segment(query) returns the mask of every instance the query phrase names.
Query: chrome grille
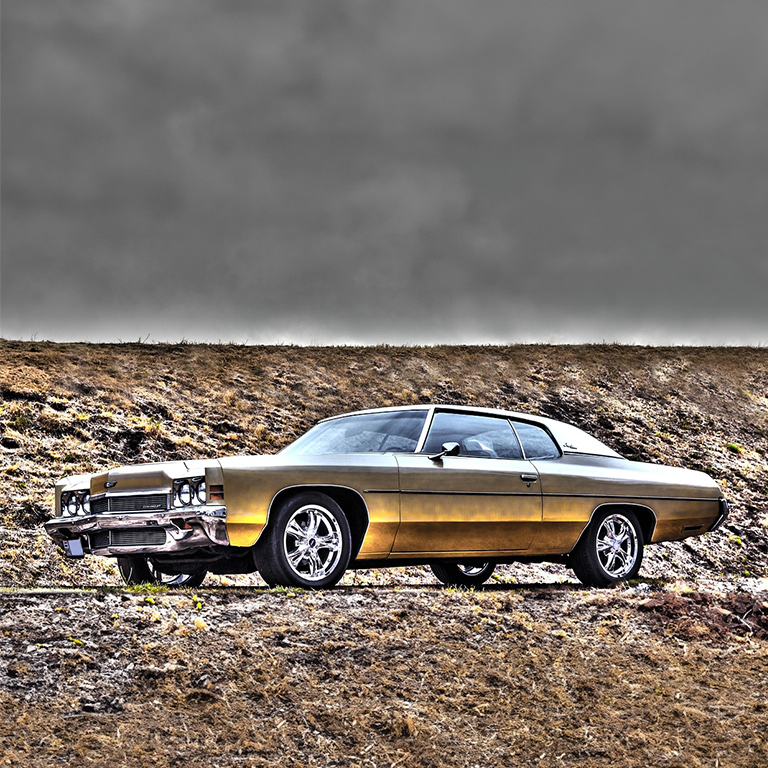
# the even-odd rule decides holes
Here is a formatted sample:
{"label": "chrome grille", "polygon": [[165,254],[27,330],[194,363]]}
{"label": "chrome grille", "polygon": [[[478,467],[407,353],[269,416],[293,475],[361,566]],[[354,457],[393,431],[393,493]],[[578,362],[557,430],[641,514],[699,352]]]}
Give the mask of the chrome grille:
{"label": "chrome grille", "polygon": [[149,527],[141,529],[110,530],[100,531],[90,536],[91,549],[99,549],[114,546],[148,546],[165,545],[166,535],[165,529],[156,527]]}
{"label": "chrome grille", "polygon": [[171,508],[170,494],[143,494],[145,495],[121,496],[108,496],[91,500],[90,505],[92,514],[102,514],[108,512],[129,512],[166,510]]}

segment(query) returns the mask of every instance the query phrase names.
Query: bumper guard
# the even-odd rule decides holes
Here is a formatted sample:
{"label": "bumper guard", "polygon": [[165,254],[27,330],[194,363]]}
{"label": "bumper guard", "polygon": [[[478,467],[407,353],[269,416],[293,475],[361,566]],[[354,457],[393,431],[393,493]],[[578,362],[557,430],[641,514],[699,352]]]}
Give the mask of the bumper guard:
{"label": "bumper guard", "polygon": [[727,501],[725,498],[721,498],[719,502],[720,508],[719,516],[710,528],[708,532],[711,532],[716,530],[723,524],[730,514],[730,509]]}

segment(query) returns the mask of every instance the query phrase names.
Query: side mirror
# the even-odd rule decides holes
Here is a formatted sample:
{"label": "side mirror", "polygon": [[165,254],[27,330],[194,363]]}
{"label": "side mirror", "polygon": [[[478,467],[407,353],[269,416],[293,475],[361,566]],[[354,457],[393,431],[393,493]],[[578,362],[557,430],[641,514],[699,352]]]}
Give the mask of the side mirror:
{"label": "side mirror", "polygon": [[430,460],[437,462],[446,456],[457,456],[460,452],[460,444],[456,442],[447,442],[442,444],[442,451],[435,455],[429,456]]}

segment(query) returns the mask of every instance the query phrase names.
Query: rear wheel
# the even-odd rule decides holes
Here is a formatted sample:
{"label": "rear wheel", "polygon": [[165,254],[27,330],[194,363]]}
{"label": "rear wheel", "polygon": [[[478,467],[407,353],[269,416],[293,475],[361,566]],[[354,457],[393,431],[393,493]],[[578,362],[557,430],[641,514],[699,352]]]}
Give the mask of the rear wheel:
{"label": "rear wheel", "polygon": [[325,494],[308,492],[300,494],[284,502],[274,513],[274,519],[256,551],[257,568],[268,583],[312,589],[320,589],[333,586],[341,579],[350,561],[352,546],[351,530],[347,518],[338,504]]}
{"label": "rear wheel", "polygon": [[446,585],[465,586],[480,586],[490,578],[495,568],[495,563],[489,562],[478,564],[446,563],[431,563],[430,567],[437,579]]}
{"label": "rear wheel", "polygon": [[153,584],[170,587],[197,587],[202,584],[207,574],[205,571],[193,574],[166,574],[160,571],[150,558],[138,556],[117,557],[118,568],[125,583],[129,585],[148,584]]}
{"label": "rear wheel", "polygon": [[639,572],[643,555],[643,536],[638,520],[634,513],[628,510],[606,510],[597,514],[577,545],[570,557],[570,565],[581,582],[588,586],[607,586],[625,580],[634,578]]}

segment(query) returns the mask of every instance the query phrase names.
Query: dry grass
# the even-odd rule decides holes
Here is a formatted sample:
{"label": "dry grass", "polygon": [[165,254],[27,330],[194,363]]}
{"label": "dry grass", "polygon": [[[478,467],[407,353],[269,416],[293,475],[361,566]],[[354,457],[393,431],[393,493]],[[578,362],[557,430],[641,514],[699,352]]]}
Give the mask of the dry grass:
{"label": "dry grass", "polygon": [[0,623],[9,652],[0,664],[0,747],[6,765],[122,765],[251,766],[285,765],[451,767],[482,765],[593,766],[721,766],[755,768],[768,762],[768,746],[763,727],[768,697],[768,604],[748,595],[647,593],[631,589],[597,592],[554,586],[535,589],[493,588],[475,593],[417,588],[339,589],[317,595],[295,591],[232,591],[0,595],[7,618]]}

